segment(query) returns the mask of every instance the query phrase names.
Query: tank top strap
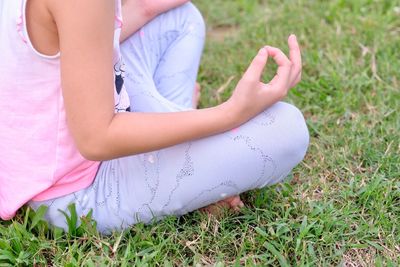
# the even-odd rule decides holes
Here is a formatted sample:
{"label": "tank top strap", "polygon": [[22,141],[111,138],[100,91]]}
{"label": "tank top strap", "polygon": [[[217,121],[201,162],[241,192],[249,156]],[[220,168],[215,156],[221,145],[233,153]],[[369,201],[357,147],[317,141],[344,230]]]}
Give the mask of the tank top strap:
{"label": "tank top strap", "polygon": [[26,5],[26,0],[20,0],[20,4],[18,8],[18,14],[16,22],[16,29],[23,42],[27,44],[28,43],[27,39],[24,34],[24,30],[25,20],[24,12]]}
{"label": "tank top strap", "polygon": [[122,9],[122,5],[121,0],[115,0],[115,15],[116,27],[118,28],[122,28],[123,24]]}

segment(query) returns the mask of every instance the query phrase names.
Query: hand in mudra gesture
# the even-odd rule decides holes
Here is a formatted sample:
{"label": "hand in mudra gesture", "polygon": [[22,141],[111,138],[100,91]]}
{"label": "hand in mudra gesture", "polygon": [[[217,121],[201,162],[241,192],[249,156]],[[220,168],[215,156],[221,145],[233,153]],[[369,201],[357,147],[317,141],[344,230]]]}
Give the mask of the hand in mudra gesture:
{"label": "hand in mudra gesture", "polygon": [[[290,89],[296,86],[301,81],[302,64],[300,48],[295,35],[290,35],[288,41],[290,52],[289,58],[278,48],[267,46],[260,50],[239,82],[231,97],[226,103],[232,105],[233,113],[239,124],[240,124],[250,119],[285,97]],[[221,207],[228,208],[238,212],[244,205],[238,195],[223,199],[200,210],[212,214],[217,215],[221,213]],[[269,57],[273,58],[278,66],[277,73],[270,82],[266,83],[262,82],[261,78]]]}
{"label": "hand in mudra gesture", "polygon": [[[301,79],[302,67],[301,52],[295,35],[289,35],[288,42],[290,52],[289,59],[280,49],[270,46],[266,46],[260,50],[239,82],[231,97],[226,103],[231,104],[235,117],[242,123],[250,119],[285,97],[290,89],[297,85]],[[278,66],[277,72],[273,79],[267,83],[261,81],[262,74],[269,58],[272,58]]]}

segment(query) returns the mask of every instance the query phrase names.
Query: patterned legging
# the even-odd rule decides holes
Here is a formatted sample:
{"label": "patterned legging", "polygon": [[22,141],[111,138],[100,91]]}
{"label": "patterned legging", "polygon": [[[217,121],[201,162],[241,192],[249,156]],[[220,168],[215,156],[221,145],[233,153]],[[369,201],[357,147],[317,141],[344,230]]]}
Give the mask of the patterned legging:
{"label": "patterned legging", "polygon": [[[309,139],[308,131],[302,114],[297,108],[287,103],[279,102],[240,127],[221,134],[148,153],[102,162],[93,184],[84,190],[56,199],[40,202],[29,202],[34,209],[43,204],[50,207],[45,218],[57,226],[66,228],[65,218],[59,210],[67,211],[67,206],[71,203],[75,203],[79,215],[85,215],[92,209],[99,230],[104,233],[116,230],[124,229],[138,222],[148,223],[170,215],[182,215],[220,200],[252,189],[259,188],[282,181],[303,158],[307,150]],[[205,37],[205,27],[200,12],[189,2],[183,6],[160,15],[123,43],[121,48],[126,66],[125,83],[131,102],[132,112],[174,112],[191,109],[197,73]]]}

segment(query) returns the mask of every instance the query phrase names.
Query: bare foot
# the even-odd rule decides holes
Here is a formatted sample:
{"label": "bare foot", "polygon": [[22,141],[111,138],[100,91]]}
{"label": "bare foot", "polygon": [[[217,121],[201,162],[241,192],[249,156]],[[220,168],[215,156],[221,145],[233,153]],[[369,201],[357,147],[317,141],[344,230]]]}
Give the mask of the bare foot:
{"label": "bare foot", "polygon": [[227,208],[232,210],[236,212],[240,211],[244,206],[244,204],[241,200],[239,195],[237,195],[225,199],[218,202],[210,205],[206,207],[200,209],[200,211],[204,212],[211,215],[217,215],[217,216],[221,214],[224,208]]}
{"label": "bare foot", "polygon": [[197,109],[200,101],[201,93],[201,87],[199,83],[196,83],[194,92],[193,97],[193,101],[192,105],[194,109]]}

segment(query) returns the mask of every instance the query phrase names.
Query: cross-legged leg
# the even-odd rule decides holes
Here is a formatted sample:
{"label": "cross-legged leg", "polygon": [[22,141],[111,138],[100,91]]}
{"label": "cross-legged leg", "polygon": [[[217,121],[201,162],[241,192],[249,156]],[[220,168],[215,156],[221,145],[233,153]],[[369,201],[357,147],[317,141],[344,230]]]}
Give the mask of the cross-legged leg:
{"label": "cross-legged leg", "polygon": [[197,74],[205,39],[205,26],[201,15],[193,4],[189,3],[160,15],[123,43],[121,49],[126,65],[126,85],[133,111],[149,112],[178,111],[192,108],[192,104]]}
{"label": "cross-legged leg", "polygon": [[[93,209],[93,217],[96,221],[100,231],[106,233],[113,230],[124,229],[138,222],[148,223],[172,215],[178,216],[252,189],[264,187],[282,181],[303,158],[307,150],[309,139],[308,132],[303,116],[297,108],[289,104],[279,102],[238,128],[224,133],[151,152],[103,162],[93,184],[88,188],[64,197],[32,205],[46,204],[50,206],[46,218],[53,224],[66,228],[65,219],[58,209],[66,211],[69,203],[76,203],[78,215],[84,215]],[[204,37],[204,26],[198,12],[191,3],[160,16],[144,27],[142,31],[132,36],[123,46],[123,51],[126,62],[126,85],[132,104],[132,111],[161,112],[175,112],[190,108],[193,92],[201,49],[195,50],[199,54],[186,53],[193,48],[184,42],[185,36],[191,40]],[[176,50],[186,50],[181,54],[187,56],[187,61],[197,65],[175,66]],[[201,27],[192,31],[179,31],[183,27],[192,23]],[[166,26],[171,24],[177,27],[176,31]],[[173,24],[176,18],[182,19],[180,23]],[[181,42],[185,44],[185,48],[180,46]],[[192,70],[184,72],[186,67]],[[146,33],[150,38],[145,40]],[[188,75],[177,75],[185,72]],[[175,90],[181,93],[175,95]]]}

